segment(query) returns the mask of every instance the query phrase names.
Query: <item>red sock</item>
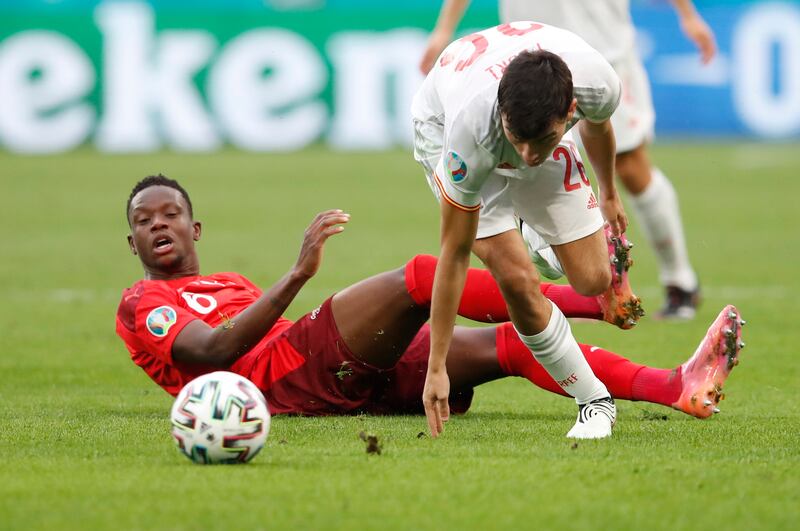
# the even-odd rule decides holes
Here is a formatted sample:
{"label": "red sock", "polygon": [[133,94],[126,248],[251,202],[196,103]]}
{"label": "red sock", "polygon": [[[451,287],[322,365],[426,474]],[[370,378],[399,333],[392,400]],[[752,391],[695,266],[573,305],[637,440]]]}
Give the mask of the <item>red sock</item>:
{"label": "red sock", "polygon": [[[467,278],[458,311],[458,315],[480,322],[506,322],[510,320],[506,304],[496,282],[489,271],[480,269],[470,268],[467,273]],[[432,299],[432,291],[436,265],[438,261],[436,257],[429,255],[416,255],[406,266],[405,273],[406,285],[409,293],[417,304],[421,306],[429,306]]]}
{"label": "red sock", "polygon": [[[681,380],[674,370],[653,368],[637,364],[621,356],[595,346],[580,344],[581,349],[587,361],[595,374],[606,386],[614,398],[629,400],[639,400],[668,406],[677,401],[681,390]],[[520,341],[514,328],[509,323],[497,327],[496,340],[498,360],[502,369],[507,375],[524,377],[540,388],[562,395],[568,396],[536,360],[526,346]]]}
{"label": "red sock", "polygon": [[681,372],[681,367],[674,369],[658,369],[644,366],[635,376],[632,383],[632,391],[633,399],[655,403],[670,406],[678,401],[682,389]]}
{"label": "red sock", "polygon": [[560,285],[544,283],[540,283],[540,291],[557,306],[566,317],[572,317],[602,320],[603,316],[602,310],[596,297],[589,297],[578,294],[570,285]]}
{"label": "red sock", "polygon": [[516,331],[510,323],[506,323],[497,327],[496,332],[496,346],[498,361],[503,372],[510,376],[522,376],[538,387],[563,396],[569,396],[550,376],[534,357],[526,345],[521,342]]}
{"label": "red sock", "polygon": [[[467,273],[467,278],[458,311],[458,315],[480,322],[506,322],[510,320],[506,304],[494,279],[489,271],[480,269],[470,268]],[[571,286],[540,283],[540,290],[548,298],[568,317],[602,319],[602,311],[596,298],[583,296],[575,292]],[[406,266],[405,275],[408,292],[419,306],[427,306],[431,303],[434,275],[438,258],[430,255],[416,255]]]}

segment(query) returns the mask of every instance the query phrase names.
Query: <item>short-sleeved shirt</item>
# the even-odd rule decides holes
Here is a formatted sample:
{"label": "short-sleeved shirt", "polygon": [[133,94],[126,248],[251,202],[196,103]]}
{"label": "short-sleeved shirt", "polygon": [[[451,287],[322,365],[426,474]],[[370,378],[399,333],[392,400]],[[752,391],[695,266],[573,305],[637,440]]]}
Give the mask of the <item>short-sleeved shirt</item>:
{"label": "short-sleeved shirt", "polygon": [[[193,320],[200,319],[210,326],[215,327],[232,318],[249,306],[262,294],[261,290],[243,276],[233,273],[218,273],[207,276],[193,276],[170,280],[141,280],[123,292],[116,316],[116,330],[130,352],[132,360],[139,366],[159,385],[172,395],[176,395],[185,384],[198,376],[219,368],[200,364],[188,364],[175,361],[172,356],[172,346],[180,331]],[[232,365],[229,370],[247,376],[251,371],[265,345],[292,325],[292,321],[280,318],[262,340]],[[292,351],[283,359],[290,365],[282,368],[277,366],[271,368],[269,380],[277,379],[303,361]]]}
{"label": "short-sleeved shirt", "polygon": [[497,103],[497,91],[505,67],[522,51],[542,49],[558,55],[566,63],[572,74],[574,96],[577,100],[577,109],[571,122],[566,125],[569,130],[580,118],[600,123],[610,118],[619,103],[621,91],[620,81],[610,64],[581,38],[565,30],[533,22],[517,22],[498,26],[459,39],[445,49],[414,98],[411,111],[415,121],[438,124],[442,133],[441,146],[445,175],[440,176],[444,194],[448,202],[466,210],[478,210],[481,200],[480,191],[490,173],[501,165],[517,168],[523,167],[524,163],[504,135]]}

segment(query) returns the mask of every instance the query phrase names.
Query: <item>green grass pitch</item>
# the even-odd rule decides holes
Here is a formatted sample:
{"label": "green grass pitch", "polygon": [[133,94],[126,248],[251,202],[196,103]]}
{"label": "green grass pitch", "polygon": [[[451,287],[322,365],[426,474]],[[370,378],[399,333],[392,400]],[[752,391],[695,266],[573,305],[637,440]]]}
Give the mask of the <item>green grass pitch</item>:
{"label": "green grass pitch", "polygon": [[[328,245],[322,269],[300,294],[287,315],[294,318],[314,308],[329,294],[371,274],[399,266],[416,253],[437,251],[438,218],[435,204],[410,153],[345,154],[316,149],[285,155],[255,155],[229,151],[211,155],[101,156],[90,150],[40,158],[0,155],[0,275],[2,290],[0,349],[0,529],[798,529],[800,525],[800,373],[798,359],[800,185],[798,145],[674,144],[656,147],[653,157],[679,189],[690,251],[702,281],[705,302],[695,322],[680,324],[645,320],[633,331],[623,332],[606,325],[575,323],[575,336],[654,366],[673,367],[691,353],[723,304],[735,303],[748,321],[741,363],[728,382],[721,415],[703,422],[662,407],[620,401],[618,425],[612,440],[574,444],[563,437],[574,421],[575,403],[549,394],[520,379],[508,379],[478,388],[471,412],[452,420],[440,440],[417,436],[427,428],[423,417],[275,418],[265,450],[248,466],[204,467],[193,465],[173,448],[167,415],[172,400],[133,365],[113,329],[120,291],[142,276],[138,261],[127,251],[124,206],[132,184],[147,173],[162,172],[182,181],[192,195],[197,218],[206,223],[199,249],[203,272],[238,270],[266,288],[293,264],[305,226],[320,209],[343,208],[352,214],[351,224]],[[634,222],[629,235],[637,244],[632,280],[651,314],[662,304],[653,257]],[[378,436],[384,452],[368,456],[358,434],[363,430]]]}

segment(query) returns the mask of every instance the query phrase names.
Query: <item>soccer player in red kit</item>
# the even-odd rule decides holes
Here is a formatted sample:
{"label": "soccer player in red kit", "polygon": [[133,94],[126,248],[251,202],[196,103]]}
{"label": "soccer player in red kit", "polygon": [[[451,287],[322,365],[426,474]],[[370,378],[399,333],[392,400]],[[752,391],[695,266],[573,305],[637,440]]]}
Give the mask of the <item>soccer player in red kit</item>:
{"label": "soccer player in red kit", "polygon": [[[127,238],[132,252],[140,258],[146,277],[124,291],[117,313],[116,329],[134,360],[157,384],[174,396],[190,379],[221,368],[249,378],[263,391],[273,414],[327,415],[366,412],[375,414],[422,413],[421,392],[425,381],[430,337],[427,324],[437,258],[418,255],[400,269],[376,275],[340,291],[294,323],[281,316],[307,280],[320,268],[325,240],[342,231],[350,216],[338,209],[321,212],[307,228],[296,265],[265,292],[237,273],[201,274],[195,243],[202,234],[187,192],[175,181],[160,175],[145,178],[132,189],[125,212],[132,232]],[[675,369],[660,369],[639,365],[599,347],[580,345],[585,358],[615,398],[646,401],[666,405],[703,419],[717,411],[723,383],[737,361],[743,322],[734,306],[726,306],[716,319],[693,356]],[[551,378],[520,341],[510,322],[489,328],[457,327],[447,360],[451,383],[450,403],[456,413],[468,410],[475,385],[507,376],[523,376],[539,387],[564,395],[562,387]],[[507,307],[489,271],[470,269],[458,313],[477,321],[508,321]],[[571,287],[543,284],[541,290],[568,316],[602,319],[604,314],[596,298],[580,296]]]}

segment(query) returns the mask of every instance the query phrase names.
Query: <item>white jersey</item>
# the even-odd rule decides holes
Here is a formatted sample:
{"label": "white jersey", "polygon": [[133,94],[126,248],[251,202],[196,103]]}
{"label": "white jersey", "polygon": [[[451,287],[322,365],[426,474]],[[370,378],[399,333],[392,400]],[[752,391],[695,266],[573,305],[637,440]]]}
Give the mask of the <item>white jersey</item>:
{"label": "white jersey", "polygon": [[635,48],[635,31],[630,14],[629,0],[500,0],[500,18],[502,22],[511,22],[517,20],[535,20],[563,28],[578,34],[613,64]]}
{"label": "white jersey", "polygon": [[436,124],[440,127],[442,163],[445,174],[440,177],[440,186],[445,186],[445,196],[462,208],[473,210],[481,204],[480,190],[491,172],[500,165],[506,168],[523,168],[527,167],[504,135],[497,105],[497,92],[502,73],[511,60],[522,51],[543,49],[560,56],[571,71],[577,108],[567,130],[582,118],[598,123],[609,119],[619,103],[621,88],[619,79],[612,67],[600,54],[579,37],[565,30],[532,22],[521,22],[497,26],[459,39],[446,48],[416,94],[412,106],[412,114],[416,122]]}

